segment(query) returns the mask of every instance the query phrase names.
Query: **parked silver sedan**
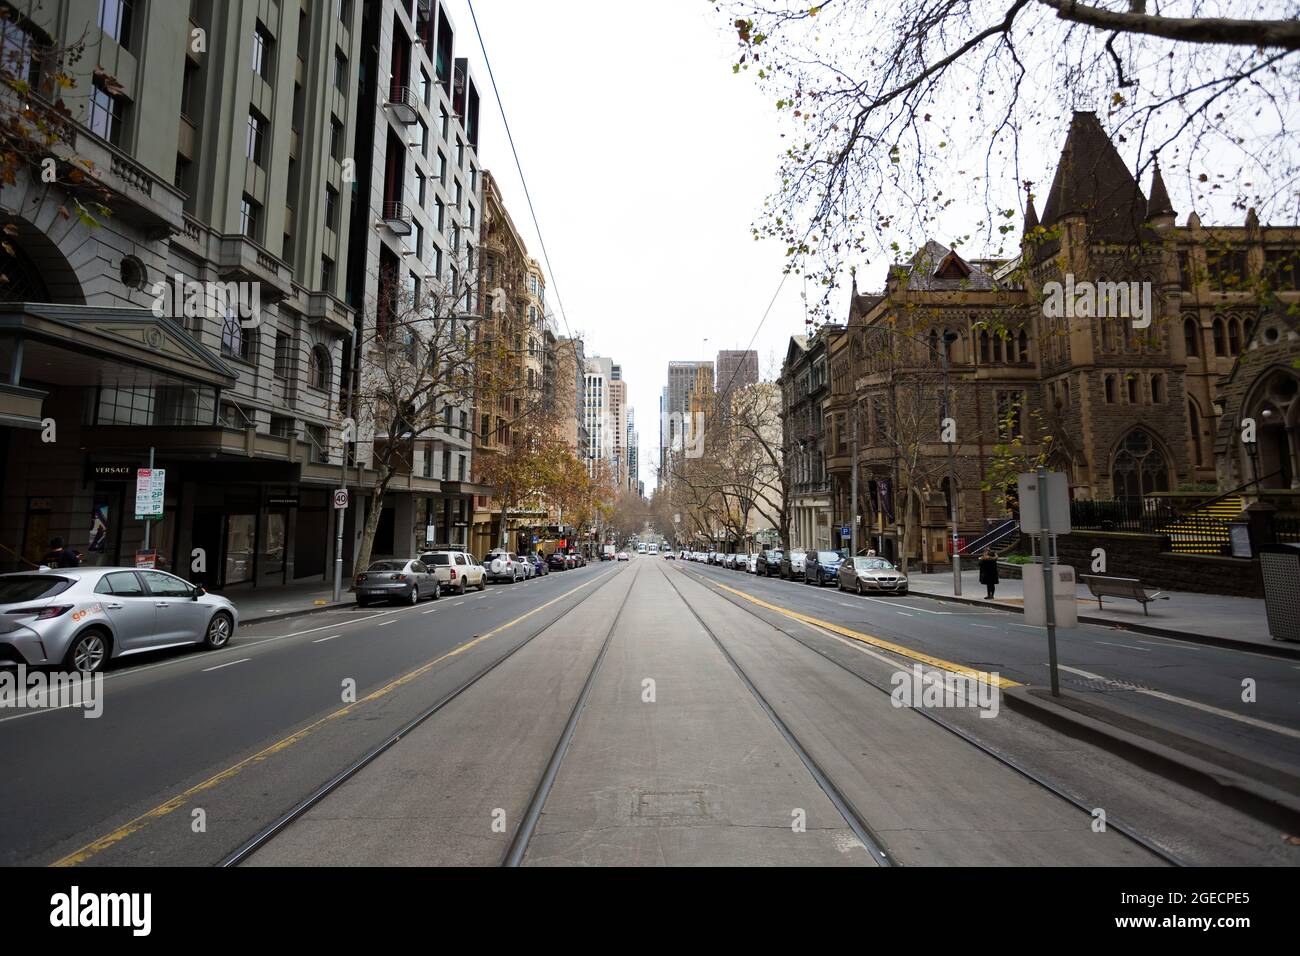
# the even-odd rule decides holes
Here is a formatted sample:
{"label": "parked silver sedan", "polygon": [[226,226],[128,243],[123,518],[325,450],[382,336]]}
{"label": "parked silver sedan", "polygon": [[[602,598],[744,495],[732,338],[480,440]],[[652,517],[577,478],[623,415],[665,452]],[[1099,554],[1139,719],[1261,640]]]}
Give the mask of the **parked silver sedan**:
{"label": "parked silver sedan", "polygon": [[418,559],[391,559],[372,562],[368,568],[355,579],[356,604],[364,608],[373,600],[399,601],[413,606],[426,597],[436,600],[441,597],[441,587],[437,574]]}
{"label": "parked silver sedan", "polygon": [[837,583],[839,590],[848,590],[863,594],[873,591],[904,595],[908,593],[908,578],[888,560],[877,557],[867,557],[859,556],[845,561],[840,565]]}
{"label": "parked silver sedan", "polygon": [[238,611],[230,601],[163,571],[114,567],[83,567],[0,574],[0,662],[92,673],[101,670],[109,660],[143,652],[196,644],[215,650],[228,644],[238,624]]}

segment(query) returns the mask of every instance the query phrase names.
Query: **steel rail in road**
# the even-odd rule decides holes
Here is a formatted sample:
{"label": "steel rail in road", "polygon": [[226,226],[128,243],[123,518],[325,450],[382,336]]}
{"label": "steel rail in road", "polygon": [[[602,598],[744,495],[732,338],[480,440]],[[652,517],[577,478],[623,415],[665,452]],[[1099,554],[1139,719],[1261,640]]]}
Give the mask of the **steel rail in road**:
{"label": "steel rail in road", "polygon": [[[1011,757],[990,746],[956,725],[952,724],[926,708],[910,708],[1015,772],[1059,797],[1092,818],[1093,808],[1075,796]],[[886,687],[850,667],[802,638],[767,619],[724,592],[718,595],[746,613],[807,648],[841,669],[888,696],[892,696],[892,688]],[[1106,828],[1114,830],[1156,856],[1174,866],[1185,867],[1191,865],[1171,851],[1143,835],[1134,828],[1108,814],[1106,820]],[[709,577],[689,571],[682,567],[677,570],[693,580],[706,585],[714,583]]]}
{"label": "steel rail in road", "polygon": [[568,614],[607,587],[622,574],[622,570],[618,570],[608,576],[608,580],[589,591],[557,618],[537,629],[505,654],[475,674],[415,717],[393,734],[352,762],[305,798],[263,828],[220,861],[218,867],[231,867],[238,866],[338,788],[430,718],[436,714],[525,647],[564,619]]}

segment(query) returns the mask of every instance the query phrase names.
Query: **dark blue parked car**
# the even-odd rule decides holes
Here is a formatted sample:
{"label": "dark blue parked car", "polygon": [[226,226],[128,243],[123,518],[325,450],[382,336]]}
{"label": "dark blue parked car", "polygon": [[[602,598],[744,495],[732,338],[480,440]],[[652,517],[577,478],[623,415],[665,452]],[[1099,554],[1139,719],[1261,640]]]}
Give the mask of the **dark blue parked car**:
{"label": "dark blue parked car", "polygon": [[806,556],[804,568],[804,581],[811,584],[824,585],[837,583],[840,565],[844,556],[838,551],[809,551]]}
{"label": "dark blue parked car", "polygon": [[540,555],[536,554],[529,554],[528,559],[534,565],[535,576],[543,576],[549,573],[549,567],[548,562],[542,559]]}

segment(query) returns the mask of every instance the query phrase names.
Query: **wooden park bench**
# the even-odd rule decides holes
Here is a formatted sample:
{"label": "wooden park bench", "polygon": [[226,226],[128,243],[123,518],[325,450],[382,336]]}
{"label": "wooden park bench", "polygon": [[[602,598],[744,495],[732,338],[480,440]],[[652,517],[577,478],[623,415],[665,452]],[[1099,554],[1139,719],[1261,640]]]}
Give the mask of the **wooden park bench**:
{"label": "wooden park bench", "polygon": [[1160,597],[1161,592],[1148,593],[1139,579],[1119,577],[1091,575],[1080,575],[1080,579],[1086,582],[1093,596],[1098,599],[1099,610],[1103,608],[1102,597],[1112,597],[1132,599],[1142,604],[1144,616],[1148,616],[1147,605],[1158,598],[1168,600],[1168,596]]}

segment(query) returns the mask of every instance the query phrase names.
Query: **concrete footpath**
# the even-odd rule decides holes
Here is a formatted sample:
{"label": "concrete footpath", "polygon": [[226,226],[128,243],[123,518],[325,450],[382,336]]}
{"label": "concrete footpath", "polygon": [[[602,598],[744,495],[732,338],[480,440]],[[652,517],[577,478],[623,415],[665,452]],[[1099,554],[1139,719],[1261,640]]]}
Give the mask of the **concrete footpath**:
{"label": "concrete footpath", "polygon": [[[1146,615],[1138,601],[1105,597],[1101,608],[1082,581],[1078,586],[1078,613],[1080,622],[1120,627],[1135,631],[1218,646],[1256,650],[1274,655],[1300,658],[1300,644],[1273,640],[1269,634],[1264,601],[1260,599],[1161,590],[1156,600],[1148,605]],[[995,600],[984,600],[986,588],[978,582],[978,571],[962,568],[962,596],[955,597],[951,571],[926,574],[908,572],[911,592],[939,599],[981,606],[995,606],[1022,613],[1024,609],[1023,579],[1004,579],[997,585]]]}

